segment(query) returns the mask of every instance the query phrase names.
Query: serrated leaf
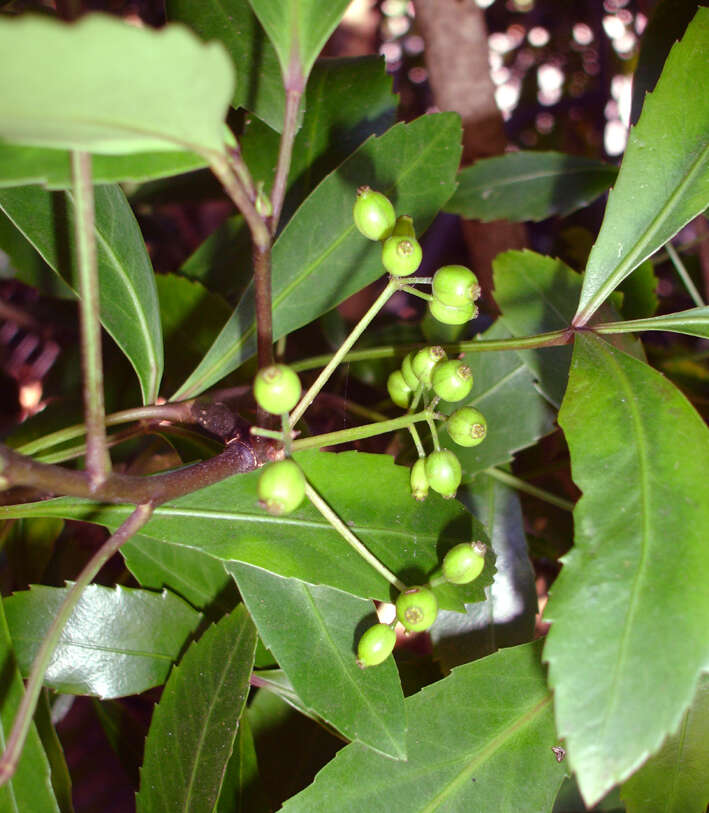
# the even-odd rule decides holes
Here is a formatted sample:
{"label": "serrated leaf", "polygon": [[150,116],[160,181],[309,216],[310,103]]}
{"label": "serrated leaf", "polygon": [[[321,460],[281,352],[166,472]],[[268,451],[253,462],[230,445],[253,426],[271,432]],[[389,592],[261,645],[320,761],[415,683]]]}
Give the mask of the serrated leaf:
{"label": "serrated leaf", "polygon": [[394,759],[406,759],[404,699],[395,663],[391,658],[375,668],[361,669],[356,665],[356,640],[367,627],[376,622],[373,603],[324,586],[314,586],[292,579],[284,579],[262,570],[238,563],[227,563],[227,570],[234,575],[243,598],[257,626],[263,642],[274,654],[305,706],[347,737]]}
{"label": "serrated leaf", "polygon": [[[51,786],[50,767],[34,724],[32,722],[15,772],[0,789],[0,809],[13,813],[23,813],[29,811],[40,813],[59,813],[59,808]],[[0,673],[3,677],[2,695],[0,699],[0,745],[4,752],[8,737],[24,692],[23,683],[15,663],[10,635],[1,602],[0,603]]]}
{"label": "serrated leaf", "polygon": [[603,331],[612,327],[615,332],[636,332],[657,330],[674,332],[709,339],[709,306],[704,306],[670,314],[618,323],[605,323],[595,326]]}
{"label": "serrated leaf", "polygon": [[285,95],[276,53],[246,0],[201,0],[198,4],[188,0],[166,0],[166,13],[169,20],[185,23],[206,41],[218,40],[223,44],[233,63],[237,78],[231,102],[234,107],[242,107],[253,112],[275,131],[280,133],[283,127],[285,104]]}
{"label": "serrated leaf", "polygon": [[315,60],[339,22],[349,4],[349,0],[249,0],[250,5],[261,23],[277,53],[285,86],[303,90]]}
{"label": "serrated leaf", "polygon": [[[700,8],[681,41],[673,47],[654,91],[647,96],[638,124],[631,131],[616,185],[610,194],[602,226],[585,271],[582,292],[574,323],[583,325],[624,278],[645,259],[669,240],[690,220],[706,208],[709,200],[709,107],[706,103],[705,90],[709,74],[706,56],[706,43],[709,36],[709,9]],[[668,121],[677,122],[677,126],[668,131]]]}
{"label": "serrated leaf", "polygon": [[709,763],[709,675],[704,674],[700,679],[693,702],[683,717],[678,732],[667,739],[659,753],[654,756],[622,786],[621,796],[626,805],[628,813],[705,813],[709,800],[709,777],[706,768]]}
{"label": "serrated leaf", "polygon": [[[157,593],[118,586],[114,589],[91,584],[84,591],[61,635],[45,677],[44,685],[64,693],[93,695],[109,698],[136,694],[163,683],[173,662],[200,621],[202,615],[167,591]],[[14,593],[3,602],[21,673],[28,675],[37,651],[69,589],[34,585],[29,590]]]}
{"label": "serrated leaf", "polygon": [[617,168],[599,161],[557,152],[521,151],[479,160],[458,173],[458,189],[445,207],[446,211],[468,218],[487,222],[499,219],[515,221],[539,221],[554,215],[566,215],[592,202],[612,185],[617,175]]}
{"label": "serrated leaf", "polygon": [[0,100],[0,139],[22,144],[111,154],[186,149],[203,153],[223,152],[224,121],[233,90],[234,78],[232,64],[220,43],[202,44],[191,32],[180,26],[167,26],[159,30],[129,25],[115,16],[93,14],[70,25],[42,15],[0,19],[0,71],[6,88]]}
{"label": "serrated leaf", "polygon": [[393,762],[355,743],[346,747],[318,774],[313,784],[284,804],[284,813],[325,811],[390,813],[393,806],[411,813],[472,810],[523,813],[550,809],[565,772],[550,749],[557,743],[554,730],[551,693],[547,690],[539,657],[538,642],[504,650],[486,658],[454,669],[450,676],[427,687],[405,701],[409,722],[407,762]]}
{"label": "serrated leaf", "polygon": [[206,631],[197,642],[192,644],[179,665],[174,668],[154,712],[145,747],[140,790],[136,797],[137,813],[148,813],[186,811],[190,813],[213,813],[231,754],[241,714],[247,698],[257,636],[255,626],[241,604],[236,610]]}
{"label": "serrated leaf", "polygon": [[[323,180],[293,216],[274,245],[272,260],[273,334],[276,339],[317,318],[382,274],[380,246],[364,239],[354,227],[352,212],[357,186],[368,185],[388,195],[397,210],[412,215],[418,229],[424,230],[451,194],[460,154],[460,121],[457,115],[446,113],[421,117],[410,124],[397,124],[381,137],[369,139],[335,171]],[[250,286],[208,353],[172,399],[181,399],[197,395],[222,378],[256,352],[256,331],[253,290]]]}
{"label": "serrated leaf", "polygon": [[[288,516],[272,517],[258,505],[257,485],[260,471],[237,475],[157,508],[140,534],[164,542],[194,548],[219,559],[244,562],[282,576],[296,578],[311,584],[324,584],[362,598],[391,599],[391,584],[364,561],[308,502]],[[439,564],[439,554],[463,539],[488,540],[483,526],[459,504],[431,494],[424,504],[411,498],[408,467],[395,466],[390,456],[356,453],[299,452],[295,456],[310,482],[372,553],[401,578],[413,584],[426,579]],[[117,527],[131,511],[127,505],[103,505],[71,497],[12,506],[0,506],[0,519],[21,516],[62,516]],[[492,570],[489,579],[482,577],[472,584],[439,594],[439,602],[444,609],[463,610],[463,602],[482,600],[485,586],[492,581]],[[377,484],[371,489],[353,489],[352,483]]]}
{"label": "serrated leaf", "polygon": [[[70,152],[65,150],[0,143],[0,188],[36,184],[40,184],[52,190],[72,188],[73,182],[71,174]],[[92,183],[97,184],[108,184],[120,182],[143,182],[173,176],[206,166],[206,159],[194,153],[183,151],[140,153],[129,155],[93,155],[92,160]]]}
{"label": "serrated leaf", "polygon": [[478,477],[473,486],[466,486],[457,496],[488,529],[496,570],[493,583],[487,587],[485,601],[466,605],[465,615],[442,610],[430,632],[436,658],[447,669],[488,655],[503,647],[508,647],[528,642],[533,638],[538,605],[535,584],[535,575],[529,557],[520,503],[517,494],[511,489],[489,477]]}
{"label": "serrated leaf", "polygon": [[[132,364],[140,382],[144,403],[153,403],[157,395],[163,368],[163,346],[155,278],[138,225],[123,192],[116,186],[95,186],[95,232],[100,290],[100,313],[101,323]],[[23,235],[56,273],[68,274],[76,259],[74,241],[73,216],[73,193],[51,193],[39,187],[18,187],[0,191],[0,207]],[[76,291],[76,285],[71,278],[67,280]]]}
{"label": "serrated leaf", "polygon": [[709,590],[709,551],[706,545],[706,529],[709,525],[709,430],[681,393],[658,373],[593,336],[577,335],[568,390],[559,418],[570,448],[573,478],[584,494],[575,509],[575,546],[566,557],[544,615],[552,623],[544,653],[555,698],[558,732],[567,741],[569,758],[586,803],[592,805],[614,785],[630,776],[677,726],[694,693],[699,674],[709,661]]}
{"label": "serrated leaf", "polygon": [[[517,353],[499,352],[471,352],[464,355],[464,361],[472,370],[474,383],[472,393],[465,402],[441,403],[437,409],[444,414],[450,414],[464,405],[474,406],[485,416],[488,427],[487,437],[478,446],[467,448],[457,445],[444,429],[440,432],[440,443],[454,452],[461,463],[466,480],[470,480],[485,469],[511,461],[515,452],[532,445],[541,437],[553,431],[553,413],[537,390],[532,373]],[[511,336],[499,319],[479,338],[484,339],[499,339]],[[510,421],[510,415],[515,415],[514,421]]]}
{"label": "serrated leaf", "polygon": [[266,802],[259,775],[257,758],[253,736],[247,715],[242,713],[231,757],[227,765],[217,807],[214,813],[270,813],[270,808]]}

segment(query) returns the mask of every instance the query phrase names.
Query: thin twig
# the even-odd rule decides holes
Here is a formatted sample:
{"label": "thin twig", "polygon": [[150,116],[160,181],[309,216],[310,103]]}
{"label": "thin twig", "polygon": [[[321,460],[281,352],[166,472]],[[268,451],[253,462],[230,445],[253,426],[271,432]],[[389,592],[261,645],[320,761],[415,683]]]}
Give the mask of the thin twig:
{"label": "thin twig", "polygon": [[286,94],[286,99],[283,131],[281,136],[276,174],[274,180],[271,196],[271,201],[273,212],[271,220],[271,233],[275,235],[280,218],[284,201],[290,167],[294,139],[296,134],[298,113],[302,91],[295,89],[287,89]]}
{"label": "thin twig", "polygon": [[530,495],[562,509],[568,511],[573,511],[575,504],[543,489],[537,487],[513,475],[496,468],[490,468],[482,472],[492,478],[519,491]]}
{"label": "thin twig", "polygon": [[665,247],[668,254],[679,276],[693,301],[699,308],[705,305],[699,292],[695,286],[690,276],[679,255],[672,244],[668,242]]}

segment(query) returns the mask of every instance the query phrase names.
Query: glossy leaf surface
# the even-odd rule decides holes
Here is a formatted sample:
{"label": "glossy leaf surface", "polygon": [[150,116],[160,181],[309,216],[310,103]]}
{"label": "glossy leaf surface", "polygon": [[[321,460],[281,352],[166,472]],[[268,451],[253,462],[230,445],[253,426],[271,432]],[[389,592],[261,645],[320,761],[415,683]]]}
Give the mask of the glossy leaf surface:
{"label": "glossy leaf surface", "polygon": [[[244,562],[282,576],[297,578],[312,584],[324,584],[364,598],[391,599],[391,585],[356,553],[307,502],[288,517],[272,517],[258,505],[257,486],[259,471],[233,477],[168,504],[158,506],[140,535],[173,544],[194,548],[220,559]],[[408,467],[396,466],[388,456],[349,452],[342,453],[302,452],[294,456],[315,489],[348,524],[353,532],[388,568],[411,583],[420,583],[439,565],[439,555],[462,540],[474,538],[487,542],[487,536],[481,524],[457,503],[432,494],[423,505],[411,498]],[[60,516],[93,522],[116,528],[131,511],[127,505],[101,505],[73,498],[64,498],[0,508],[0,516]],[[482,600],[487,581],[483,576],[475,584],[438,593],[442,607],[462,610],[464,601]],[[376,489],[352,489],[352,483],[376,483]]]}
{"label": "glossy leaf surface", "polygon": [[[703,306],[670,314],[642,319],[638,319],[622,323],[614,323],[614,329],[618,332],[634,332],[658,330],[663,331],[669,331],[709,339],[709,306]],[[607,329],[605,324],[597,326],[602,329]]]}
{"label": "glossy leaf surface", "polygon": [[495,157],[482,159],[458,173],[458,189],[445,207],[446,211],[486,222],[499,219],[515,221],[539,221],[554,215],[566,215],[592,202],[612,185],[617,174],[616,168],[603,162],[557,152],[518,151]]}
{"label": "glossy leaf surface", "polygon": [[[317,318],[366,285],[382,275],[380,247],[362,237],[354,226],[352,213],[357,187],[367,184],[389,196],[397,210],[412,215],[418,228],[425,229],[452,192],[460,153],[460,120],[456,115],[447,113],[421,117],[410,124],[398,124],[381,137],[368,139],[354,154],[323,180],[293,216],[274,245],[272,260],[273,328],[276,339]],[[199,394],[233,370],[256,352],[256,342],[253,291],[251,285],[203,360],[173,398],[185,398]]]}
{"label": "glossy leaf surface", "polygon": [[[706,58],[706,43],[709,36],[709,9],[701,8],[697,13],[681,41],[673,47],[654,91],[647,96],[638,124],[632,129],[617,181],[610,195],[601,229],[588,261],[575,323],[584,324],[622,280],[638,265],[666,242],[690,220],[705,209],[709,200],[709,111],[705,96],[709,67]],[[668,132],[668,121],[682,123]]]}
{"label": "glossy leaf surface", "polygon": [[232,107],[242,107],[253,112],[276,132],[281,132],[283,125],[285,97],[278,60],[275,52],[248,3],[244,0],[201,0],[197,3],[187,0],[166,0],[166,13],[169,20],[185,23],[205,41],[219,40],[224,46],[234,66],[237,78],[231,101]]}
{"label": "glossy leaf surface", "polygon": [[[52,789],[49,764],[36,729],[32,723],[15,773],[0,789],[0,809],[14,813],[29,811],[40,813],[59,813],[59,808]],[[3,609],[0,601],[0,667],[3,678],[2,693],[0,700],[0,742],[4,748],[7,742],[13,722],[24,692],[23,682],[15,663],[13,652],[13,645]]]}
{"label": "glossy leaf surface", "polygon": [[154,713],[145,746],[140,789],[136,799],[138,813],[186,811],[193,813],[213,813],[236,736],[239,720],[247,698],[257,636],[255,628],[244,607],[240,605],[235,611],[207,630],[189,649],[179,665],[174,668]]}
{"label": "glossy leaf surface", "polygon": [[[100,290],[100,316],[102,324],[133,365],[140,382],[144,403],[152,403],[157,395],[163,368],[163,346],[155,278],[138,225],[123,192],[116,186],[95,187],[95,232]],[[62,274],[75,290],[77,285],[69,278],[70,257],[76,257],[73,232],[73,193],[51,193],[39,187],[19,187],[0,191],[0,207],[24,236],[55,271]]]}
{"label": "glossy leaf surface", "polygon": [[464,486],[458,497],[488,529],[496,570],[493,583],[487,587],[485,601],[466,605],[466,614],[441,611],[431,631],[435,654],[446,669],[486,656],[501,648],[528,642],[533,638],[537,605],[534,573],[529,557],[520,502],[516,492],[488,476],[480,476],[472,486]]}
{"label": "glossy leaf surface", "polygon": [[406,720],[403,695],[396,666],[392,657],[374,668],[360,669],[356,663],[356,643],[363,630],[377,621],[372,603],[324,586],[314,586],[292,579],[284,579],[262,570],[238,563],[228,563],[227,568],[235,577],[243,598],[257,626],[263,642],[274,654],[305,706],[335,728],[346,737],[394,759],[406,759]]}
{"label": "glossy leaf surface", "polygon": [[304,89],[305,82],[316,59],[330,35],[336,27],[349,4],[349,0],[249,0],[250,5],[261,23],[276,51],[281,67],[284,82],[288,88]]}
{"label": "glossy leaf surface", "polygon": [[[201,615],[181,600],[166,591],[157,593],[118,586],[114,589],[91,584],[85,589],[62,634],[45,677],[45,685],[64,693],[93,695],[109,698],[136,694],[165,681],[171,665],[200,621]],[[17,592],[3,601],[21,673],[28,674],[37,651],[68,590],[34,584],[30,590]]]}
{"label": "glossy leaf surface", "polygon": [[42,15],[0,19],[0,71],[6,88],[0,100],[0,139],[22,144],[112,154],[183,149],[205,153],[223,151],[223,124],[233,90],[233,68],[221,44],[203,44],[184,27],[171,26],[158,30],[130,25],[113,16],[96,14],[69,25]]}
{"label": "glossy leaf surface", "polygon": [[709,803],[709,775],[706,769],[709,762],[709,676],[705,673],[700,679],[694,700],[682,719],[679,730],[664,743],[659,753],[655,755],[632,777],[622,787],[621,795],[626,804],[628,813],[704,813]]}
{"label": "glossy leaf surface", "polygon": [[550,809],[565,772],[550,750],[556,743],[552,710],[552,697],[545,684],[544,673],[539,660],[540,646],[536,643],[504,650],[481,660],[454,669],[450,676],[425,688],[405,701],[409,724],[407,762],[395,762],[354,743],[344,748],[317,776],[314,783],[283,806],[285,813],[337,810],[346,813],[365,810],[375,813],[391,813],[393,799],[397,808],[412,813],[439,811],[476,810],[504,813],[531,813]]}
{"label": "glossy leaf surface", "polygon": [[706,544],[706,529],[709,525],[709,430],[681,393],[657,372],[592,336],[577,335],[568,390],[559,418],[570,448],[573,479],[584,494],[575,509],[575,543],[552,590],[544,618],[552,623],[544,653],[554,694],[559,735],[568,743],[569,759],[587,804],[596,803],[612,786],[629,777],[677,726],[692,698],[700,672],[709,661],[709,590],[709,549]]}

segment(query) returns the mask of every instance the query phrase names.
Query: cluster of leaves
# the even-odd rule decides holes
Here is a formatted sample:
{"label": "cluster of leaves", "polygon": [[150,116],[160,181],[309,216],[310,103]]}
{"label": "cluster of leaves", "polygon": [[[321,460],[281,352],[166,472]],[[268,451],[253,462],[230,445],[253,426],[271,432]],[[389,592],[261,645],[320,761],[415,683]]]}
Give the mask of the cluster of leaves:
{"label": "cluster of leaves", "polygon": [[[706,757],[708,724],[709,604],[709,431],[681,392],[646,363],[642,343],[623,334],[665,329],[709,339],[709,308],[620,322],[609,297],[622,281],[705,208],[709,199],[709,109],[705,97],[709,13],[701,8],[670,52],[631,137],[620,171],[567,156],[517,153],[458,171],[461,135],[459,117],[445,112],[394,125],[395,98],[383,67],[376,59],[315,61],[348,5],[343,0],[168,2],[169,27],[158,33],[94,15],[68,27],[47,18],[0,18],[0,62],[6,90],[0,97],[0,240],[19,277],[43,289],[53,271],[52,293],[76,299],[74,221],[77,217],[69,151],[92,152],[101,324],[135,372],[143,405],[194,398],[230,375],[250,380],[257,343],[257,313],[244,218],[239,214],[206,240],[177,274],[156,276],[121,182],[143,184],[208,166],[223,178],[237,144],[225,121],[232,106],[254,115],[238,135],[239,156],[270,194],[289,93],[303,91],[280,229],[272,248],[273,339],[315,322],[381,275],[380,247],[362,243],[351,220],[356,188],[365,185],[381,191],[423,231],[442,208],[470,217],[532,219],[572,211],[615,183],[585,274],[530,251],[504,253],[494,263],[495,297],[502,314],[481,336],[455,344],[476,378],[472,404],[486,415],[489,431],[485,444],[456,451],[465,475],[458,501],[410,499],[408,469],[384,455],[303,451],[294,456],[310,483],[385,566],[412,585],[426,579],[449,549],[462,540],[481,539],[495,554],[471,586],[435,588],[442,613],[430,633],[439,669],[431,680],[389,660],[374,669],[358,670],[354,656],[358,635],[373,622],[374,600],[389,601],[391,585],[355,553],[308,502],[287,517],[271,517],[257,505],[258,472],[239,474],[162,504],[120,551],[139,588],[93,586],[85,591],[59,638],[44,684],[56,692],[117,699],[165,684],[145,742],[137,810],[268,810],[258,790],[257,738],[268,726],[267,697],[278,697],[348,742],[284,810],[390,810],[393,798],[403,810],[552,810],[565,777],[573,773],[586,804],[594,805],[618,785],[627,811],[669,810],[702,813],[709,794],[706,775],[696,768]],[[500,469],[550,431],[557,411],[582,497],[575,509],[575,539],[544,615],[553,624],[545,642],[532,641],[536,601],[518,496],[500,481]],[[3,680],[0,739],[4,743],[22,697],[22,682],[68,588],[35,585],[0,601],[0,652]],[[40,811],[69,810],[61,755],[37,717],[14,775],[0,789],[0,808]],[[95,523],[115,532],[132,512],[129,505],[67,496],[0,506],[0,519],[15,519],[19,545],[60,532],[47,518]],[[18,452],[52,463],[84,454],[71,431],[49,436],[51,409],[7,439]],[[208,455],[203,441],[160,427],[180,464]],[[535,348],[526,337],[566,330],[574,345]],[[412,341],[403,331],[372,357],[404,357]],[[558,762],[552,749],[563,742],[568,759]],[[506,339],[508,351],[482,352]],[[250,685],[260,689],[247,707]]]}

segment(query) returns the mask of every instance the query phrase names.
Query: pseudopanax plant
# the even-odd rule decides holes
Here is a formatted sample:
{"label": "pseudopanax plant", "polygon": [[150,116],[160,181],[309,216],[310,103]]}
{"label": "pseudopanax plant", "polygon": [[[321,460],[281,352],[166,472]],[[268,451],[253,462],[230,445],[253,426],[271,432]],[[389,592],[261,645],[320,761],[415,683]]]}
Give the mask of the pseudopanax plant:
{"label": "pseudopanax plant", "polygon": [[[0,810],[70,811],[70,780],[47,710],[63,695],[92,695],[120,753],[121,699],[162,685],[141,757],[134,754],[138,812],[272,810],[259,776],[264,737],[287,704],[325,729],[332,745],[311,785],[292,779],[286,811],[574,811],[574,783],[589,808],[703,813],[709,793],[709,432],[684,394],[646,362],[641,333],[664,330],[709,339],[709,309],[699,300],[692,310],[622,320],[617,286],[664,246],[685,274],[671,239],[709,203],[709,10],[700,7],[674,45],[651,20],[635,95],[643,107],[619,169],[555,153],[513,153],[460,170],[461,126],[455,113],[436,113],[397,125],[391,83],[379,59],[317,60],[348,4],[345,0],[167,0],[168,26],[156,31],[97,14],[72,23],[33,15],[0,16],[0,243],[16,276],[78,312],[80,363],[68,348],[61,377],[67,398],[18,427],[0,447],[3,535],[7,547],[27,546],[30,576],[0,602],[1,710]],[[424,255],[418,239],[441,209],[476,219],[540,219],[582,207],[612,184],[603,222],[583,273],[532,251],[507,251],[494,260],[494,295],[501,314],[471,338],[481,287],[469,268],[441,264],[430,277],[416,276]],[[536,597],[517,490],[530,490],[508,467],[515,454],[551,432],[557,411],[581,496],[574,508],[575,537],[544,612],[549,634],[534,641]],[[173,274],[155,275],[130,205],[190,184],[199,189],[214,177],[238,211]],[[110,534],[72,581],[60,586],[42,574],[66,519],[103,526]],[[385,326],[376,317],[392,296],[426,300],[423,324]],[[378,279],[380,285],[362,319],[348,332],[335,306]],[[378,393],[372,405],[334,395],[344,364]],[[396,432],[398,456],[336,450],[336,446]],[[327,402],[356,416],[358,425],[317,433]],[[113,587],[91,582],[119,550],[127,570]],[[301,352],[318,326],[337,340],[324,356]],[[414,634],[426,634],[434,655],[417,660]],[[279,757],[279,770],[292,773],[293,752]]]}

